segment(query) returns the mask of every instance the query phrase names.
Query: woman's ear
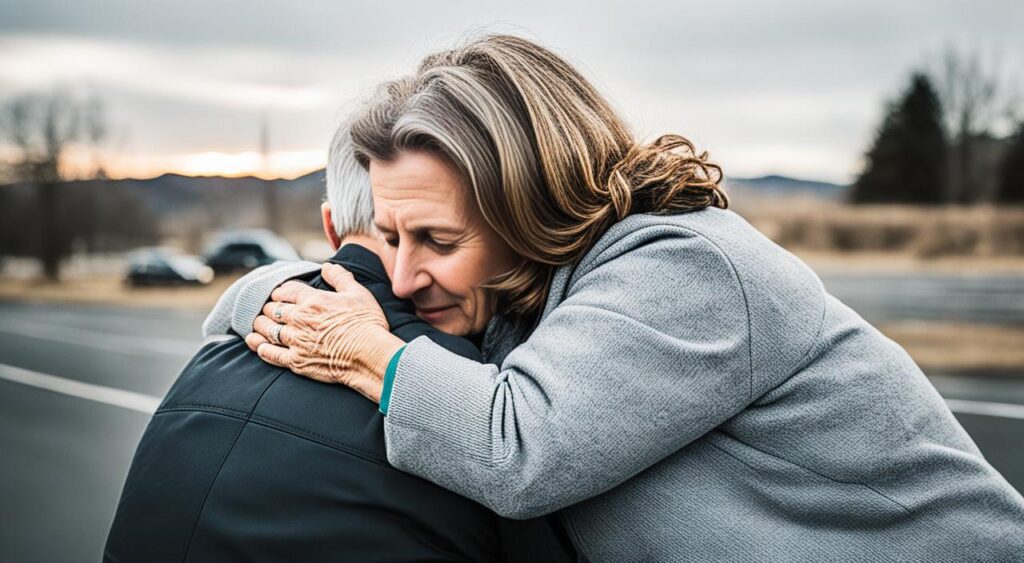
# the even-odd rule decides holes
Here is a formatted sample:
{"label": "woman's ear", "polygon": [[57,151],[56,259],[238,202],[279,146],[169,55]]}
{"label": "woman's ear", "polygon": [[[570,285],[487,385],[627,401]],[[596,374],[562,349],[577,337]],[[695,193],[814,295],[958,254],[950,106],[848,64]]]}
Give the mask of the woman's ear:
{"label": "woman's ear", "polygon": [[325,234],[333,250],[337,251],[341,243],[341,239],[337,232],[333,223],[331,207],[328,202],[323,202],[321,205],[322,222]]}

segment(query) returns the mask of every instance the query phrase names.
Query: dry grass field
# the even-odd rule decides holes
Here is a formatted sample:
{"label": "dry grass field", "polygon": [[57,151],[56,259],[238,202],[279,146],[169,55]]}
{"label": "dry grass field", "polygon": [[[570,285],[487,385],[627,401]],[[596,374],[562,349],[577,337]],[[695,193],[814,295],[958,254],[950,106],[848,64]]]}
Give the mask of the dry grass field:
{"label": "dry grass field", "polygon": [[775,241],[792,251],[843,256],[854,254],[884,254],[900,263],[913,258],[922,269],[944,261],[947,268],[953,263],[987,263],[1009,267],[1016,261],[1024,261],[1024,207],[1001,208],[992,206],[947,207],[887,206],[852,206],[818,200],[793,199],[783,200],[749,200],[737,202],[736,209],[760,230]]}

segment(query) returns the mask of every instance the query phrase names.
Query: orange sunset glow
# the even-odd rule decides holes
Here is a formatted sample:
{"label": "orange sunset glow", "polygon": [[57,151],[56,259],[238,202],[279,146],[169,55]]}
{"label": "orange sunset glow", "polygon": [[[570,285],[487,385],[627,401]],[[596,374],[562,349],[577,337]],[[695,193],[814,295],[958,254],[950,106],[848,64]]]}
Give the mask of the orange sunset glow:
{"label": "orange sunset glow", "polygon": [[[280,151],[268,153],[266,160],[258,151],[226,152],[211,150],[180,154],[156,155],[113,154],[108,157],[100,157],[99,162],[108,177],[117,179],[126,178],[147,178],[169,173],[190,176],[211,176],[234,177],[253,176],[265,179],[292,179],[323,167],[326,161],[326,149],[311,149],[296,151]],[[97,165],[96,156],[70,151],[62,167],[69,177],[88,177]]]}

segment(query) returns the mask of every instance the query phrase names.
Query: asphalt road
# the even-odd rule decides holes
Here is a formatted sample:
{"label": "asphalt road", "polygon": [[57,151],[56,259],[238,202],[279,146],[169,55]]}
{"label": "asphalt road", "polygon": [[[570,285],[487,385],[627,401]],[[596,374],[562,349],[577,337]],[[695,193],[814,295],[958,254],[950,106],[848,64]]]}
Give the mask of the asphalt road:
{"label": "asphalt road", "polygon": [[902,274],[830,275],[826,273],[821,276],[826,289],[874,324],[896,320],[949,321],[1024,325],[1024,276],[977,276]]}
{"label": "asphalt road", "polygon": [[[134,449],[154,408],[188,358],[200,345],[198,334],[203,312],[191,311],[0,303],[0,523],[0,561],[85,561],[98,559]],[[936,376],[932,379],[987,457],[1018,490],[1024,490],[1024,406],[1024,378]],[[826,280],[826,286],[849,284],[851,296],[839,296],[868,310],[891,312],[891,306],[903,306],[901,318],[945,318],[952,314],[971,315],[993,322],[1024,322],[1024,298],[1006,312],[980,296],[969,302],[934,295],[913,305],[915,293],[890,291],[872,301],[865,280]],[[964,290],[932,283],[932,287],[963,294]],[[891,289],[896,282],[874,280]],[[1021,291],[1020,282],[1011,291]]]}

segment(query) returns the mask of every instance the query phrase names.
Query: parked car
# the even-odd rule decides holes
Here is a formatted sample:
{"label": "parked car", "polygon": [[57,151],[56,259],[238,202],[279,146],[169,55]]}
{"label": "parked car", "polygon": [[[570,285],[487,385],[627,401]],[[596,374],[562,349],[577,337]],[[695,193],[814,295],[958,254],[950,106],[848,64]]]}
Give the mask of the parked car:
{"label": "parked car", "polygon": [[142,248],[129,255],[129,266],[125,281],[127,285],[136,287],[143,286],[191,285],[204,285],[209,283],[213,280],[214,272],[196,256],[181,253],[174,249],[163,247]]}
{"label": "parked car", "polygon": [[208,247],[204,255],[208,266],[218,273],[242,270],[248,270],[280,260],[300,260],[299,256],[293,247],[281,237],[268,230],[240,230],[221,232]]}

